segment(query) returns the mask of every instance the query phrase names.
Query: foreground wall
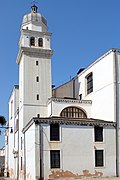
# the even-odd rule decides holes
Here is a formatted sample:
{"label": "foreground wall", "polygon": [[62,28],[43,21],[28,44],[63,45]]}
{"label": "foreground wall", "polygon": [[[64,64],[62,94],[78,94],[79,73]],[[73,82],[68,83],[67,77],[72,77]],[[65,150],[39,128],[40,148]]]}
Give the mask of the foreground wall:
{"label": "foreground wall", "polygon": [[[94,139],[94,127],[89,126],[89,127],[85,126],[61,125],[60,128],[60,141],[50,141],[50,126],[46,124],[43,128],[44,144],[43,150],[44,154],[43,160],[44,168],[44,176],[45,180],[47,179],[62,178],[68,178],[68,179],[72,178],[93,177],[97,177],[116,176],[116,158],[115,137],[115,130],[113,127],[109,128],[108,127],[104,127],[103,134],[103,142],[95,142]],[[51,160],[50,153],[52,150],[56,150],[60,151],[60,167],[58,168],[51,168]],[[95,150],[103,150],[103,164],[105,164],[101,167],[95,167]]]}

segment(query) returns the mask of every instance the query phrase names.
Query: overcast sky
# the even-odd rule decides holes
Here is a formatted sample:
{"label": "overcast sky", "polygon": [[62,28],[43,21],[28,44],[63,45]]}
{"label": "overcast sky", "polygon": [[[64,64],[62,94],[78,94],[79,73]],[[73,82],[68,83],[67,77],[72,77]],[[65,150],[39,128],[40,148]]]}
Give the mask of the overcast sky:
{"label": "overcast sky", "polygon": [[[38,0],[38,10],[47,20],[49,28],[49,32],[52,32],[52,38],[51,47],[55,52],[52,58],[52,76],[53,84],[57,86],[67,81],[71,78],[75,76],[79,69],[87,66],[94,61],[100,56],[112,48],[120,48],[120,0]],[[31,11],[30,9],[32,0],[5,0],[0,2],[0,68],[1,66],[0,74],[0,115],[5,116],[8,120],[8,101],[12,90],[14,85],[18,84],[18,66],[16,63],[16,59],[18,51],[18,43],[20,35],[20,28],[23,16]],[[4,146],[3,145],[3,132],[0,138],[0,147]]]}

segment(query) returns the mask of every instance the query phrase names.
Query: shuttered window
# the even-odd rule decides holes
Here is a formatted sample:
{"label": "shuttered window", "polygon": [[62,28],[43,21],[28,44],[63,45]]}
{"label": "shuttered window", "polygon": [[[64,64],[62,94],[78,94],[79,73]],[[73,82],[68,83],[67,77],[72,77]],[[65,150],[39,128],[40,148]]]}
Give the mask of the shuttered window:
{"label": "shuttered window", "polygon": [[60,140],[59,133],[59,124],[50,124],[50,141],[59,141]]}
{"label": "shuttered window", "polygon": [[103,127],[95,126],[94,129],[95,138],[95,142],[102,142],[103,140]]}
{"label": "shuttered window", "polygon": [[99,167],[104,166],[103,157],[103,150],[95,150],[95,167]]}
{"label": "shuttered window", "polygon": [[60,150],[51,150],[50,153],[50,167],[53,168],[60,168]]}

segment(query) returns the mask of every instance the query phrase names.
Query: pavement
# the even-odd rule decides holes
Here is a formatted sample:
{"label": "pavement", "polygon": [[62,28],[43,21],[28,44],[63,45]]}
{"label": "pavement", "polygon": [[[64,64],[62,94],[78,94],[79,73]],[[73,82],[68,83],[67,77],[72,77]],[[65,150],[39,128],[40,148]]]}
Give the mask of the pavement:
{"label": "pavement", "polygon": [[[104,177],[95,178],[97,177],[91,178],[92,177],[88,178],[76,179],[77,180],[120,180],[120,177],[110,177],[102,178]],[[14,179],[2,177],[0,177],[0,180],[16,180]],[[63,179],[62,178],[62,180],[63,180]]]}

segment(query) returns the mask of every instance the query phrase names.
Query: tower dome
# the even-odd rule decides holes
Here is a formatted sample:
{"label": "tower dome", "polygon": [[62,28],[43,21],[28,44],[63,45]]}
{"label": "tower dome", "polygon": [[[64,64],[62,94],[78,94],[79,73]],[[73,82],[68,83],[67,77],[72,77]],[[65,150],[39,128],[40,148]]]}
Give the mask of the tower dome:
{"label": "tower dome", "polygon": [[21,28],[23,29],[27,29],[35,31],[44,32],[48,31],[47,22],[47,21],[41,14],[37,12],[38,8],[36,5],[33,5],[31,8],[31,13],[24,15]]}

